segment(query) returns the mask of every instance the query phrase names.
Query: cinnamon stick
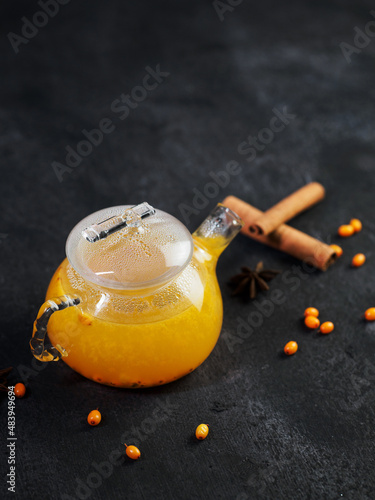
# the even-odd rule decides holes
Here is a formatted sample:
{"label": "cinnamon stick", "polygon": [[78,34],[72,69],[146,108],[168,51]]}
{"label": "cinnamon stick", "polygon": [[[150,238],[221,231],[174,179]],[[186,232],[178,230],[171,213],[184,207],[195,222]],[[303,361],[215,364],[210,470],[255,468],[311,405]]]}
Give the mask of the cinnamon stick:
{"label": "cinnamon stick", "polygon": [[325,271],[337,258],[335,251],[328,245],[304,233],[285,224],[282,224],[275,230],[267,236],[254,234],[248,229],[260,216],[262,212],[249,204],[234,196],[229,196],[221,203],[239,215],[245,224],[241,231],[245,235],[279,250],[283,251],[294,257],[314,266],[323,271]]}
{"label": "cinnamon stick", "polygon": [[283,223],[288,221],[300,213],[309,208],[323,199],[325,195],[325,189],[319,182],[311,182],[293,193],[289,196],[285,198],[262,214],[251,224],[249,228],[251,232],[257,235],[268,235]]}

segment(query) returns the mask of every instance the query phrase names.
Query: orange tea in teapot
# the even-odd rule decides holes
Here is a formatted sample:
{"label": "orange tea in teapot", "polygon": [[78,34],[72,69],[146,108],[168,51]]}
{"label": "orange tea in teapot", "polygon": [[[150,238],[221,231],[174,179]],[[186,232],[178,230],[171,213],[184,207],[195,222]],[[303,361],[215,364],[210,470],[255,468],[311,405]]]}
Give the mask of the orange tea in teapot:
{"label": "orange tea in teapot", "polygon": [[[67,257],[59,267],[50,282],[45,303],[40,310],[34,325],[33,337],[30,342],[34,356],[43,361],[63,359],[69,366],[86,377],[103,384],[130,388],[155,386],[173,381],[191,372],[207,358],[217,342],[222,324],[222,301],[215,270],[218,257],[242,227],[242,223],[238,216],[219,204],[193,235],[174,217],[144,203],[135,207],[114,207],[90,215],[74,228],[67,241]],[[45,346],[47,325],[51,346]]]}

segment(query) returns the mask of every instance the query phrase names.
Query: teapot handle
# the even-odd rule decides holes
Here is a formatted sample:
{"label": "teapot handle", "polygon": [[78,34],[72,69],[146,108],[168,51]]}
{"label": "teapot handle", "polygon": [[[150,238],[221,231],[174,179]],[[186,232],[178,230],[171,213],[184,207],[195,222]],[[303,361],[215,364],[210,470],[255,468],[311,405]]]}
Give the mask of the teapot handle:
{"label": "teapot handle", "polygon": [[55,347],[50,344],[46,346],[44,344],[46,338],[48,321],[54,312],[63,310],[69,307],[76,306],[81,302],[81,298],[64,295],[59,297],[47,300],[41,307],[33,326],[33,334],[30,342],[30,346],[32,353],[36,359],[44,362],[53,361],[58,361],[62,357],[67,356],[67,353],[63,347],[58,344]]}

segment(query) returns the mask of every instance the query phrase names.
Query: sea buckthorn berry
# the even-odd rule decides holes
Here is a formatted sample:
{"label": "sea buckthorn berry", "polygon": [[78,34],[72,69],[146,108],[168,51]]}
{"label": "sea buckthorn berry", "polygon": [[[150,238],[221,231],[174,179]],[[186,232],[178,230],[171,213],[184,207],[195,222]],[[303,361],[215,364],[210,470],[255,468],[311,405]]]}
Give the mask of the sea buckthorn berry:
{"label": "sea buckthorn berry", "polygon": [[140,450],[136,447],[137,446],[124,444],[126,447],[126,453],[128,457],[134,460],[137,460],[141,455]]}
{"label": "sea buckthorn berry", "polygon": [[320,332],[323,334],[327,334],[331,333],[334,329],[334,325],[332,322],[328,321],[323,323],[322,324],[320,327]]}
{"label": "sea buckthorn berry", "polygon": [[14,394],[17,398],[21,398],[25,395],[26,389],[25,385],[22,383],[17,383],[14,388]]}
{"label": "sea buckthorn berry", "polygon": [[366,259],[365,255],[361,253],[359,253],[355,255],[352,260],[352,266],[355,267],[359,267],[363,265],[365,263]]}
{"label": "sea buckthorn berry", "polygon": [[354,231],[354,232],[358,232],[362,230],[362,224],[360,220],[353,218],[355,219],[351,219],[350,224],[353,227]]}
{"label": "sea buckthorn berry", "polygon": [[319,312],[316,308],[312,307],[309,307],[305,310],[304,315],[305,317],[310,316],[318,317],[319,316]]}
{"label": "sea buckthorn berry", "polygon": [[92,324],[92,320],[91,319],[88,315],[83,313],[79,313],[78,318],[79,320],[82,324],[90,326]]}
{"label": "sea buckthorn berry", "polygon": [[317,317],[313,316],[306,316],[305,319],[305,324],[308,328],[313,329],[315,329],[319,327],[320,325],[320,321]]}
{"label": "sea buckthorn berry", "polygon": [[341,257],[343,253],[343,249],[339,246],[335,244],[331,244],[330,246],[334,251],[336,253],[337,257]]}
{"label": "sea buckthorn berry", "polygon": [[206,438],[208,434],[209,430],[209,428],[207,424],[200,424],[196,429],[195,433],[196,437],[198,440],[202,440]]}
{"label": "sea buckthorn berry", "polygon": [[90,412],[87,418],[88,423],[92,426],[95,426],[99,424],[101,420],[101,414],[98,410],[94,410]]}
{"label": "sea buckthorn berry", "polygon": [[371,307],[365,311],[365,319],[368,321],[375,321],[375,307]]}
{"label": "sea buckthorn berry", "polygon": [[287,355],[292,355],[296,353],[298,349],[298,344],[294,341],[289,341],[284,347],[284,353]]}
{"label": "sea buckthorn berry", "polygon": [[341,225],[338,229],[338,234],[342,237],[348,237],[353,235],[354,234],[354,230],[353,226],[349,225]]}

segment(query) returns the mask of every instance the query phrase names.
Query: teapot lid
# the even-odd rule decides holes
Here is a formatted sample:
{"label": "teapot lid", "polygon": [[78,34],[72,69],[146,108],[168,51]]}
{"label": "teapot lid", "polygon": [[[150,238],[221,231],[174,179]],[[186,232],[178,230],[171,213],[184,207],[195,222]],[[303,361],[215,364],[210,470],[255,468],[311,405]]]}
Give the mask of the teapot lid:
{"label": "teapot lid", "polygon": [[80,275],[95,284],[106,287],[120,289],[139,289],[159,285],[168,281],[181,271],[190,262],[193,251],[193,242],[191,234],[181,222],[167,213],[152,207],[146,202],[136,206],[126,205],[107,208],[91,214],[78,223],[71,232],[66,242],[66,252],[69,262]]}

